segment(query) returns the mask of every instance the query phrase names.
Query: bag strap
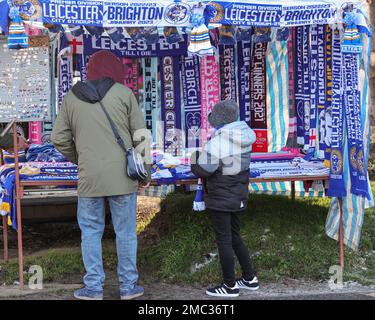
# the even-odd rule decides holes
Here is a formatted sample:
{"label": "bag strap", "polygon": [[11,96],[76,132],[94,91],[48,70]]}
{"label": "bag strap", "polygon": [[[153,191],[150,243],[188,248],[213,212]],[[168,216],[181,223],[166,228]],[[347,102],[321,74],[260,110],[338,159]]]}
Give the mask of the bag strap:
{"label": "bag strap", "polygon": [[86,84],[94,91],[98,98],[98,101],[109,122],[112,130],[115,136],[117,142],[123,150],[125,153],[127,150],[126,145],[121,137],[118,132],[118,130],[116,126],[102,102],[98,92],[95,86],[89,81],[87,81]]}

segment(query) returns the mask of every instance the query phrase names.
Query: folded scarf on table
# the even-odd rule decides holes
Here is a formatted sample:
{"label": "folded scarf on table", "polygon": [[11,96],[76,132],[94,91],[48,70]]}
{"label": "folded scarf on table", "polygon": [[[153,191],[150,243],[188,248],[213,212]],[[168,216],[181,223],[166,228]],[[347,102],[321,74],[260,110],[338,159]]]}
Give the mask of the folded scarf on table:
{"label": "folded scarf on table", "polygon": [[27,161],[31,161],[52,162],[66,162],[67,160],[65,156],[64,156],[51,144],[40,145],[32,144],[28,150],[26,157]]}
{"label": "folded scarf on table", "polygon": [[[15,161],[15,157],[14,153],[10,152],[8,152],[4,150],[3,153],[3,159],[5,164],[13,164]],[[18,155],[19,162],[26,162],[26,156],[25,151],[20,151],[19,150]]]}

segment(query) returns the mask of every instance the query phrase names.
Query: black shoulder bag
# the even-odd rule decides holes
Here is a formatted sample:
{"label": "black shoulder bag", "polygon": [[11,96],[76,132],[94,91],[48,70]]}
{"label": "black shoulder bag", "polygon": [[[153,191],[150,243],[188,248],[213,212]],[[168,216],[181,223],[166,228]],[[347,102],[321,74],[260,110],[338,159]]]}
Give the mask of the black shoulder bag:
{"label": "black shoulder bag", "polygon": [[125,144],[123,140],[119,134],[117,128],[115,124],[108,113],[102,102],[97,90],[93,84],[88,81],[85,83],[88,84],[90,88],[94,91],[98,99],[98,101],[109,122],[117,142],[125,153],[127,161],[127,174],[131,179],[141,181],[147,179],[148,173],[145,167],[142,157],[139,153],[134,147],[126,148]]}

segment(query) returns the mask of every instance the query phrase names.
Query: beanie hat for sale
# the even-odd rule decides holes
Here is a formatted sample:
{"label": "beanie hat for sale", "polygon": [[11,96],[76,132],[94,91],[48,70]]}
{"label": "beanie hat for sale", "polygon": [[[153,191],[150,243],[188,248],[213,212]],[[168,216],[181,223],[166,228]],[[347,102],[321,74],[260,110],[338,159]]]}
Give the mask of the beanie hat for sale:
{"label": "beanie hat for sale", "polygon": [[28,46],[28,39],[22,19],[20,17],[18,8],[12,7],[10,11],[9,15],[11,19],[11,23],[9,29],[8,44],[8,48],[11,49],[16,49],[27,48]]}

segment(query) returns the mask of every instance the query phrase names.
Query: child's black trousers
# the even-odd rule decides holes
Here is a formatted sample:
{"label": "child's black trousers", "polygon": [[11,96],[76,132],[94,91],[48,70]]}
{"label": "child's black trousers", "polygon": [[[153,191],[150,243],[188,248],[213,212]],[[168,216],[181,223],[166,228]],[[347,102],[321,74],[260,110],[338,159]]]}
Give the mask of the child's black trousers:
{"label": "child's black trousers", "polygon": [[251,265],[249,251],[242,239],[240,233],[240,218],[241,212],[227,212],[210,210],[211,221],[215,232],[219,255],[220,262],[222,270],[224,283],[230,287],[234,287],[236,279],[235,272],[235,257],[236,255],[242,269],[242,277],[246,280],[250,280],[256,275]]}

